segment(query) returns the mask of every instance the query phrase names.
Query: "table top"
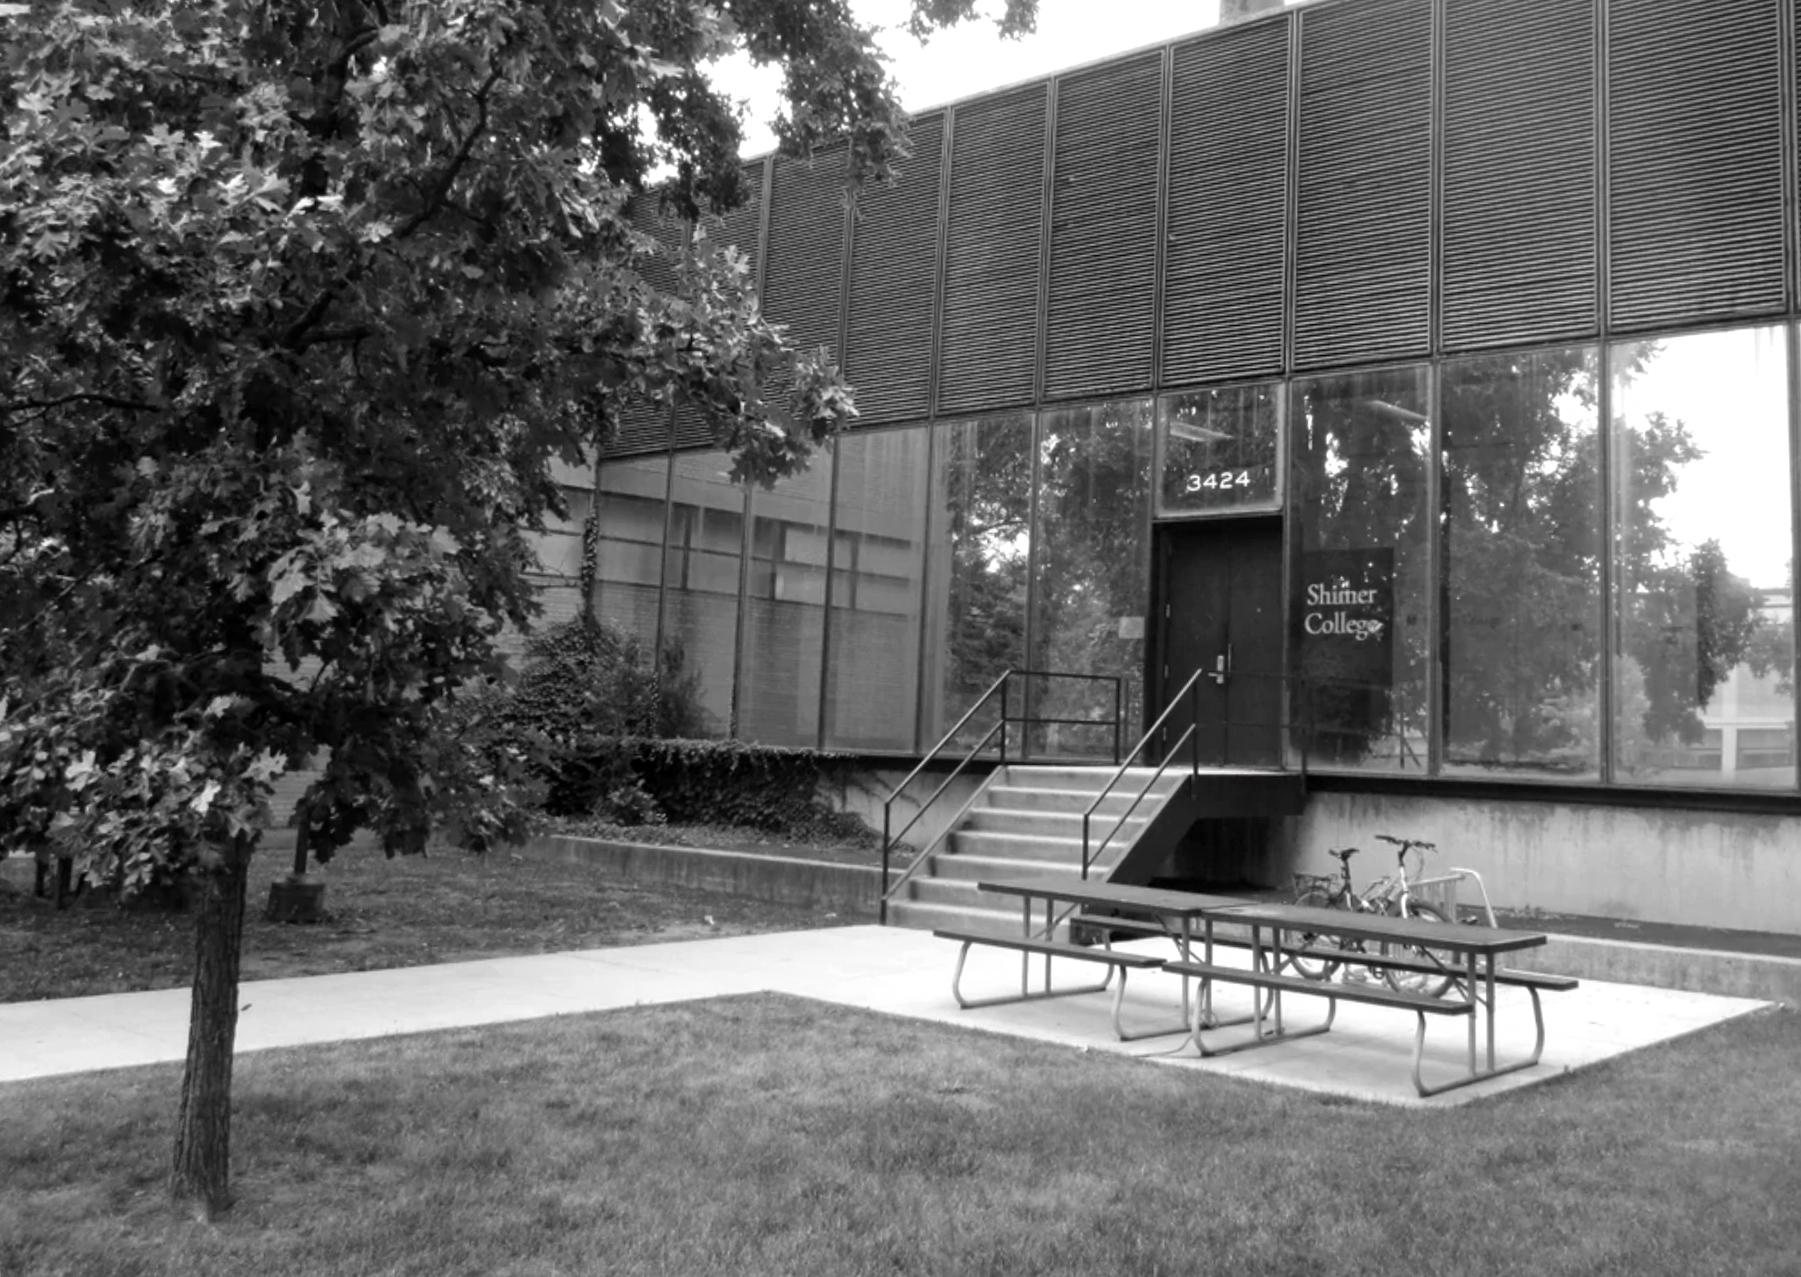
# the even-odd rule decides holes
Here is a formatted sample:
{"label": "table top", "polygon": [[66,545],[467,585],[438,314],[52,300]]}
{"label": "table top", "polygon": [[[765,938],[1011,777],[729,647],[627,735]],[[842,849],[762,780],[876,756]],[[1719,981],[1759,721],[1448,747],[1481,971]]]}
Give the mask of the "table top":
{"label": "table top", "polygon": [[1415,918],[1407,918],[1281,903],[1247,903],[1239,900],[1230,908],[1206,910],[1206,915],[1214,920],[1241,923],[1253,922],[1295,930],[1313,931],[1356,940],[1390,940],[1466,953],[1493,954],[1545,945],[1546,934]]}
{"label": "table top", "polygon": [[1108,882],[1103,880],[1048,874],[1039,876],[979,881],[978,888],[984,891],[1060,900],[1084,906],[1128,909],[1171,917],[1197,918],[1208,912],[1246,903],[1238,898]]}

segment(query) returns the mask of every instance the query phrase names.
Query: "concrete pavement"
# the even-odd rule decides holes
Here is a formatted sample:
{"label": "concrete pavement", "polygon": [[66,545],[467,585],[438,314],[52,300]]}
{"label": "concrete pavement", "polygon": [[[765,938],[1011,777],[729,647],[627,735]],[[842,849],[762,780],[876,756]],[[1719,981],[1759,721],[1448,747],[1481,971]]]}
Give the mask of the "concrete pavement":
{"label": "concrete pavement", "polygon": [[[1533,1083],[1742,1015],[1768,1004],[1750,999],[1586,980],[1578,991],[1544,997],[1547,1045],[1539,1067],[1423,1101],[1414,1096],[1409,1074],[1415,1018],[1389,1009],[1342,1005],[1331,1034],[1210,1060],[1199,1059],[1181,1035],[1119,1043],[1110,1031],[1110,995],[1084,996],[966,1011],[957,1009],[949,988],[956,947],[925,932],[858,926],[497,959],[243,984],[237,1050],[245,1052],[594,1012],[731,994],[772,991],[907,1017],[1143,1058],[1149,1062],[1397,1104],[1438,1106],[1461,1103]],[[189,995],[186,989],[0,1005],[0,1082],[180,1060],[185,1051]],[[1149,972],[1132,978],[1125,1006],[1127,1023],[1168,1020],[1180,997],[1175,978]],[[980,948],[971,954],[963,991],[973,997],[1019,987],[1018,956]],[[1533,1032],[1529,998],[1523,991],[1503,990],[1498,1010],[1502,1056],[1529,1052]],[[1428,1036],[1428,1077],[1455,1071],[1463,1051],[1464,1029],[1440,1024]],[[1305,1020],[1324,1005],[1303,998],[1288,1004]],[[1069,974],[1070,983],[1089,983],[1094,975],[1086,966]],[[1235,990],[1221,990],[1221,1011],[1229,1011]]]}

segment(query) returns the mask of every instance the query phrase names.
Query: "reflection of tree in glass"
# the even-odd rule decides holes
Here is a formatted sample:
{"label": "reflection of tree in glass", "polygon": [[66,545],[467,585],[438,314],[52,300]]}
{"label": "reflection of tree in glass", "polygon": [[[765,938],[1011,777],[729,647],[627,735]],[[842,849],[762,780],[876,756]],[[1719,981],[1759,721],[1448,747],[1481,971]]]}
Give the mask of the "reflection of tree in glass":
{"label": "reflection of tree in glass", "polygon": [[[1148,583],[1147,545],[1151,404],[1141,400],[1049,414],[1040,444],[1034,669],[1126,676],[1125,736],[1134,735],[1132,724],[1139,721],[1143,639],[1121,637],[1119,618],[1144,616]],[[1047,718],[1110,720],[1115,707],[1112,684],[1053,678],[1035,688],[1035,714]],[[1059,734],[1065,749],[1096,753],[1112,750],[1112,732],[1064,727]]]}
{"label": "reflection of tree in glass", "polygon": [[[1330,679],[1309,679],[1296,691],[1296,720],[1309,725],[1315,759],[1346,764],[1365,759],[1382,740],[1397,737],[1396,750],[1424,731],[1426,639],[1422,623],[1426,564],[1426,486],[1428,455],[1423,379],[1418,369],[1399,369],[1298,383],[1293,483],[1305,550],[1356,550],[1390,548],[1394,551],[1394,666],[1391,686],[1352,686]],[[1301,673],[1308,674],[1307,643],[1300,644]]]}
{"label": "reflection of tree in glass", "polygon": [[1025,667],[1025,626],[1030,500],[1030,422],[1024,418],[969,422],[946,431],[944,515],[951,556],[945,684],[947,728],[1007,669]]}
{"label": "reflection of tree in glass", "polygon": [[1593,732],[1601,645],[1600,588],[1599,438],[1596,428],[1597,351],[1575,349],[1447,366],[1443,381],[1445,459],[1442,489],[1445,749],[1448,762],[1541,767],[1592,773],[1599,768],[1598,736]]}

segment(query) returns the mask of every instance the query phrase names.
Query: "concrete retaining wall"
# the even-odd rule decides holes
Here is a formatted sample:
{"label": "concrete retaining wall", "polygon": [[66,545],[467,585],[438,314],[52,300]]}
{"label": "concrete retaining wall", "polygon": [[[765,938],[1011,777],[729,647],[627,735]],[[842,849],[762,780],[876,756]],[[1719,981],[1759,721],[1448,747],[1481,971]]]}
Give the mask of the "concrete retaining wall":
{"label": "concrete retaining wall", "polygon": [[1422,838],[1438,844],[1427,869],[1462,866],[1479,872],[1496,907],[1753,931],[1801,934],[1801,817],[1538,802],[1315,792],[1302,815],[1288,821],[1282,852],[1272,858],[1270,885],[1280,885],[1295,870],[1323,873],[1336,869],[1326,850],[1355,844],[1366,852],[1353,866],[1359,883],[1393,867],[1392,854],[1372,836],[1379,832]]}

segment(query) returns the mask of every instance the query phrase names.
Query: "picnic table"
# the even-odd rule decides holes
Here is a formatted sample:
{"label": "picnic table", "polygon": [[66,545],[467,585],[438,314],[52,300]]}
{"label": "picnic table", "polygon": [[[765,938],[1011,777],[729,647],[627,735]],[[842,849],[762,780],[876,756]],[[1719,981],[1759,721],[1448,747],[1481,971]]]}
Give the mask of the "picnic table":
{"label": "picnic table", "polygon": [[[1428,1096],[1534,1066],[1542,1056],[1545,1034],[1540,992],[1576,988],[1573,978],[1504,968],[1498,960],[1547,943],[1543,933],[1278,903],[1252,903],[1240,898],[1053,875],[980,881],[979,890],[1020,897],[1023,927],[1017,938],[945,929],[934,934],[962,943],[951,988],[960,1008],[1104,991],[1117,974],[1112,1013],[1114,1031],[1123,1040],[1185,1031],[1201,1055],[1209,1057],[1325,1033],[1332,1027],[1339,1001],[1396,1008],[1417,1016],[1411,1076],[1417,1093]],[[1120,1019],[1127,970],[1158,970],[1183,977],[1182,1024],[1127,1031]],[[969,951],[976,944],[1012,949],[1022,953],[1020,992],[977,1000],[966,998],[960,986]],[[1309,978],[1297,972],[1295,957],[1330,957],[1350,968],[1423,972],[1450,980],[1442,996],[1389,987]],[[1463,1018],[1468,1022],[1467,1070],[1449,1080],[1430,1084],[1422,1077],[1427,1019]],[[1521,988],[1530,995],[1537,1037],[1529,1057],[1500,1062],[1496,1047],[1497,989]],[[1167,937],[1175,944],[1173,958],[1077,944],[1055,938],[1056,927],[1069,921]],[[1059,957],[1106,966],[1109,974],[1100,984],[1058,989],[1053,986],[1051,960]],[[1251,1014],[1227,1021],[1214,1016],[1214,985],[1244,985],[1253,991]],[[1295,1029],[1285,1017],[1284,994],[1323,998],[1329,1003],[1324,1021]],[[1250,1038],[1221,1046],[1202,1037],[1222,1028],[1251,1023]],[[1248,949],[1248,966],[1226,965],[1215,960],[1221,946]],[[1030,966],[1034,955],[1044,958],[1041,986],[1032,988]],[[1198,996],[1190,996],[1190,980],[1199,982]],[[1220,924],[1231,924],[1235,934],[1219,933]]]}
{"label": "picnic table", "polygon": [[[1540,992],[1573,990],[1578,982],[1570,977],[1502,968],[1499,958],[1546,944],[1544,933],[1290,904],[1237,902],[1233,907],[1204,912],[1203,924],[1234,923],[1249,930],[1251,958],[1249,969],[1218,965],[1209,951],[1202,960],[1166,964],[1166,969],[1211,983],[1246,985],[1256,991],[1251,1039],[1211,1050],[1201,1036],[1206,1026],[1196,1021],[1192,1037],[1202,1055],[1215,1055],[1328,1032],[1341,1000],[1413,1011],[1417,1019],[1412,1068],[1416,1092],[1426,1097],[1537,1065],[1546,1040]],[[1341,949],[1334,956],[1349,968],[1425,971],[1452,977],[1447,992],[1435,996],[1382,986],[1313,979],[1292,972],[1297,953],[1318,959],[1322,940]],[[1467,1019],[1467,1071],[1444,1082],[1429,1085],[1422,1076],[1427,1017]],[[1504,1062],[1496,1059],[1497,988],[1523,988],[1531,997],[1536,1043],[1527,1057]],[[1325,1022],[1297,1030],[1284,1023],[1284,993],[1328,999]]]}

